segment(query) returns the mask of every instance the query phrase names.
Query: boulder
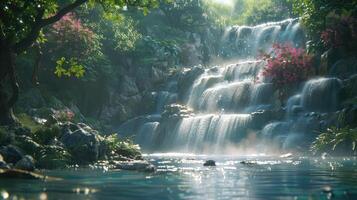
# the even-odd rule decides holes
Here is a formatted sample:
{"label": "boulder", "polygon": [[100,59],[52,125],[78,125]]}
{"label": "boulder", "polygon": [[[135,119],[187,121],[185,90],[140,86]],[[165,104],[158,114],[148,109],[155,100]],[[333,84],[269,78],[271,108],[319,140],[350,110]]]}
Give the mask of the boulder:
{"label": "boulder", "polygon": [[78,124],[68,123],[63,127],[62,132],[63,134],[60,140],[69,151],[72,156],[73,156],[74,160],[81,164],[93,162],[97,160],[99,156],[99,152],[100,138],[99,133],[95,130],[91,129],[89,126],[82,124]]}
{"label": "boulder", "polygon": [[25,156],[19,161],[15,164],[15,168],[18,169],[29,171],[34,171],[35,169],[35,162],[32,156],[28,155]]}
{"label": "boulder", "polygon": [[209,160],[205,161],[206,162],[202,165],[205,166],[216,166],[216,164],[214,160]]}
{"label": "boulder", "polygon": [[15,164],[16,163],[20,160],[22,159],[23,155],[22,151],[16,146],[12,145],[8,145],[0,148],[0,153],[3,157],[4,159],[7,163],[11,163]]}

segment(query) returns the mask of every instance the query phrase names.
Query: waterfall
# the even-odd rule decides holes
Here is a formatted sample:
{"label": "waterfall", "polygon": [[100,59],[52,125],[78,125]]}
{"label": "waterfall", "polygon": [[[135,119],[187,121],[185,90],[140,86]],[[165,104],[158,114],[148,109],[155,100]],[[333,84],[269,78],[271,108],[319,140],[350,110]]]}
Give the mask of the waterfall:
{"label": "waterfall", "polygon": [[[156,114],[165,113],[155,121],[152,117],[137,120],[141,125],[130,121],[121,127],[135,127],[136,140],[145,151],[164,152],[224,153],[232,147],[240,147],[249,137],[252,132],[264,142],[255,144],[257,149],[264,149],[259,146],[267,143],[268,148],[273,145],[279,148],[285,149],[294,148],[294,145],[304,143],[304,138],[314,137],[317,131],[331,122],[326,121],[327,112],[335,112],[339,106],[339,94],[342,87],[341,81],[335,78],[319,78],[308,81],[287,100],[285,108],[281,108],[276,90],[271,82],[261,77],[261,70],[265,67],[265,62],[257,58],[261,52],[269,52],[274,42],[290,42],[297,46],[304,46],[304,35],[297,19],[289,19],[279,22],[273,22],[251,27],[247,26],[235,26],[227,28],[222,38],[222,54],[228,59],[235,58],[235,62],[222,66],[216,66],[205,70],[194,79],[189,90],[184,92],[187,96],[179,97],[177,82],[170,82],[165,90],[158,92],[156,103]],[[177,106],[169,112],[165,111],[165,105],[177,102],[178,98],[184,106]],[[179,110],[186,106],[187,110]],[[193,79],[191,73],[189,79]]]}

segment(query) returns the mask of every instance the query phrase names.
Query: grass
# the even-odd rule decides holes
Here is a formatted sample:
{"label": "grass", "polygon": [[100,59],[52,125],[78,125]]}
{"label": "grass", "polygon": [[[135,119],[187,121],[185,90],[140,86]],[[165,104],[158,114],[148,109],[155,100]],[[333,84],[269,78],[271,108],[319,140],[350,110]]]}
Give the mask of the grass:
{"label": "grass", "polygon": [[35,132],[41,129],[42,125],[37,123],[37,122],[33,120],[30,116],[24,113],[20,113],[22,114],[17,114],[17,116],[16,116],[21,125],[31,130],[31,132]]}

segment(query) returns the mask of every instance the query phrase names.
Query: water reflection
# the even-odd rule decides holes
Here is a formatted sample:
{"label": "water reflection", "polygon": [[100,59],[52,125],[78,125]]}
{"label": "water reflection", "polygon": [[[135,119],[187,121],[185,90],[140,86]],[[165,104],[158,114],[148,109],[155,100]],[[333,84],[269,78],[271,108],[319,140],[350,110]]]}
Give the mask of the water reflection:
{"label": "water reflection", "polygon": [[[44,171],[49,175],[63,178],[63,181],[51,181],[47,182],[23,180],[0,180],[0,199],[64,199],[68,200],[75,199],[269,199],[357,199],[357,171],[355,158],[324,158],[295,158],[291,156],[285,157],[238,157],[220,156],[159,154],[161,155],[147,155],[147,157],[158,166],[158,171],[154,173],[143,173],[124,171],[109,171],[105,172],[90,170]],[[216,161],[217,167],[203,167],[204,160],[212,159]]]}

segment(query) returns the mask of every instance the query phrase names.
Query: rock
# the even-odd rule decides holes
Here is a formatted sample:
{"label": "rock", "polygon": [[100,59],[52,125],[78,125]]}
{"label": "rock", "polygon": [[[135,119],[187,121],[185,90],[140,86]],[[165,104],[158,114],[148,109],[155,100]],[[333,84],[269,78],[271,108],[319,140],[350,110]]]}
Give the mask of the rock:
{"label": "rock", "polygon": [[7,178],[16,179],[41,179],[43,180],[47,178],[47,177],[36,173],[30,172],[24,170],[14,169],[0,169],[0,179],[9,179]]}
{"label": "rock", "polygon": [[115,169],[130,170],[148,172],[152,172],[156,171],[156,167],[147,161],[143,160],[136,160],[134,161],[118,161],[113,163],[115,163],[114,166]]}
{"label": "rock", "polygon": [[216,166],[216,164],[214,160],[208,160],[202,165],[205,166]]}
{"label": "rock", "polygon": [[0,169],[10,169],[10,166],[4,161],[0,160]]}
{"label": "rock", "polygon": [[0,153],[3,157],[4,159],[7,163],[11,163],[15,164],[16,163],[20,160],[22,159],[23,155],[22,151],[17,147],[13,145],[9,145],[5,146],[0,149]]}
{"label": "rock", "polygon": [[7,164],[3,159],[2,155],[0,153],[0,169],[8,169],[11,167],[8,165]]}
{"label": "rock", "polygon": [[336,76],[340,78],[347,78],[352,74],[357,74],[357,59],[355,58],[346,58],[348,59],[343,59],[339,60],[335,63],[334,64],[330,70],[329,75],[334,76]]}
{"label": "rock", "polygon": [[162,114],[162,118],[166,119],[169,118],[184,118],[194,116],[193,110],[184,105],[176,104],[169,104],[171,105],[166,105],[163,113]]}
{"label": "rock", "polygon": [[130,96],[135,95],[139,93],[139,90],[135,82],[135,79],[134,79],[126,75],[122,77],[122,80],[120,88],[121,93],[126,96]]}
{"label": "rock", "polygon": [[30,154],[35,154],[40,151],[41,145],[34,141],[33,141],[31,137],[23,135],[16,137],[17,143],[17,145],[27,153]]}
{"label": "rock", "polygon": [[204,73],[204,68],[201,66],[194,66],[193,68],[187,69],[182,71],[178,76],[178,96],[180,100],[184,100],[184,99],[186,96],[188,91],[190,91],[189,89],[197,78],[199,76]]}
{"label": "rock", "polygon": [[88,126],[85,126],[82,124],[77,125],[72,123],[68,123],[62,130],[63,134],[60,140],[69,151],[72,156],[73,156],[74,160],[78,162],[79,164],[83,164],[93,162],[97,160],[99,156],[100,137],[98,132],[92,129]]}
{"label": "rock", "polygon": [[246,160],[248,161],[241,161],[240,164],[247,165],[248,166],[252,166],[257,165],[257,162],[256,161],[252,161]]}
{"label": "rock", "polygon": [[19,161],[15,164],[15,168],[18,169],[29,171],[34,171],[35,169],[35,162],[31,155],[27,155],[25,156]]}
{"label": "rock", "polygon": [[277,110],[260,110],[251,114],[252,118],[252,127],[250,128],[257,129],[261,129],[267,124],[270,122],[275,121],[281,120],[284,116],[284,110],[280,109],[275,109]]}

